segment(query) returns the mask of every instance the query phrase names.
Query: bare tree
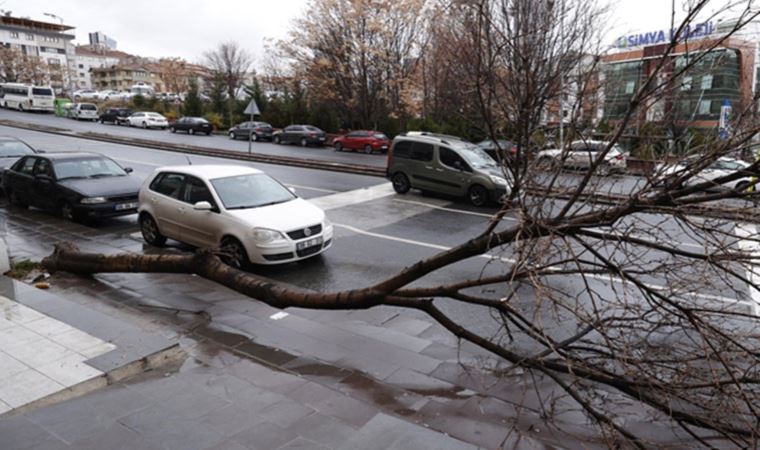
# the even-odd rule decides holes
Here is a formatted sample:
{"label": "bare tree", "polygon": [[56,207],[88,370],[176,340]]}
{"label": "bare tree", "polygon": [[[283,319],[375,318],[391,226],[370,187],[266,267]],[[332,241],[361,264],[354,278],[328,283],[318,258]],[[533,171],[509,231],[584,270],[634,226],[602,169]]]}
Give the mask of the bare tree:
{"label": "bare tree", "polygon": [[[51,78],[51,67],[40,58],[35,56],[26,55],[16,48],[12,48],[0,47],[0,69],[3,81],[10,82],[16,82],[38,84],[45,84],[50,82]],[[54,71],[60,76],[60,67],[53,67]]]}
{"label": "bare tree", "polygon": [[309,88],[311,98],[336,106],[342,113],[344,123],[371,128],[382,118],[411,115],[415,103],[412,97],[419,53],[425,33],[425,0],[375,0],[371,1],[335,0],[313,0],[304,16],[297,21],[288,40],[280,45],[284,55],[292,60],[294,73],[301,74]]}
{"label": "bare tree", "polygon": [[235,42],[224,42],[219,44],[215,49],[205,52],[204,55],[206,62],[215,74],[223,79],[225,83],[228,99],[228,123],[232,125],[233,117],[233,102],[237,95],[238,91],[243,84],[252,64],[252,58],[249,53]]}
{"label": "bare tree", "polygon": [[[457,336],[490,352],[513,368],[522,368],[532,375],[526,383],[552,382],[554,403],[564,405],[561,412],[547,404],[541,405],[553,428],[562,429],[566,424],[553,418],[577,409],[583,412],[608,447],[757,447],[760,440],[760,335],[758,331],[760,235],[755,227],[757,194],[738,182],[760,172],[758,161],[710,181],[699,174],[722,157],[747,146],[760,127],[750,102],[735,112],[732,135],[726,140],[712,139],[693,149],[696,155],[674,170],[665,166],[627,186],[606,175],[606,158],[643,105],[667,95],[674,83],[756,15],[748,1],[730,10],[740,18],[721,40],[696,46],[679,70],[667,70],[687,28],[707,13],[709,0],[689,1],[671,39],[654,58],[654,70],[646,75],[628,101],[628,109],[583,174],[569,175],[540,167],[536,160],[522,156],[503,168],[515,181],[510,201],[501,207],[481,234],[453,248],[420,261],[373,285],[336,293],[306,292],[228,267],[209,249],[190,255],[97,255],[82,253],[70,245],[61,245],[42,264],[49,269],[84,274],[103,272],[143,272],[196,273],[273,306],[325,309],[363,309],[386,305],[422,311]],[[595,34],[581,28],[595,25],[602,10],[592,1],[483,0],[452,5],[453,22],[465,25],[459,56],[471,67],[469,83],[477,95],[486,127],[495,138],[506,120],[515,128],[523,153],[532,149],[530,138],[548,101],[562,93],[560,79],[572,70]],[[427,284],[429,274],[469,259],[486,256],[491,259],[479,278]],[[457,320],[447,307],[451,302],[490,312],[494,327],[482,331]],[[657,428],[655,433],[642,432],[641,422]],[[565,147],[559,161],[570,156]]]}
{"label": "bare tree", "polygon": [[188,91],[188,82],[190,77],[190,73],[187,67],[187,62],[181,58],[162,58],[157,65],[158,74],[168,91],[175,93],[182,93]]}

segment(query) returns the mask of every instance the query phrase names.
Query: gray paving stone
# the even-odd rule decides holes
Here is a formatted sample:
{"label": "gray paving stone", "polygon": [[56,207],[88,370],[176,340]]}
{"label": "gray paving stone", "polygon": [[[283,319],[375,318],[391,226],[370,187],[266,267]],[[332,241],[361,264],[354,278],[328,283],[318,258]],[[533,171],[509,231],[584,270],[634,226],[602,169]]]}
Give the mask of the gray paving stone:
{"label": "gray paving stone", "polygon": [[3,450],[21,450],[32,449],[43,444],[48,445],[66,444],[58,438],[47,431],[42,427],[23,416],[17,416],[0,419],[0,443]]}
{"label": "gray paving stone", "polygon": [[297,438],[297,435],[286,427],[282,427],[273,423],[266,422],[254,426],[232,437],[233,440],[245,446],[250,449],[265,450],[275,449]]}
{"label": "gray paving stone", "polygon": [[336,449],[341,450],[353,450],[357,449],[368,450],[398,450],[421,449],[452,450],[477,450],[476,446],[462,442],[429,429],[411,424],[400,419],[383,414],[378,414],[348,440]]}

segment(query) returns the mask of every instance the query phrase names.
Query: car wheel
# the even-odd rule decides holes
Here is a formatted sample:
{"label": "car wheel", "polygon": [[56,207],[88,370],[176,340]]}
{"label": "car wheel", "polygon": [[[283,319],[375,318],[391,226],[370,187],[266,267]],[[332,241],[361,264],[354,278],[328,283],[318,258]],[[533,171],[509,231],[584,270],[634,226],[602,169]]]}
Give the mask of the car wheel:
{"label": "car wheel", "polygon": [[239,240],[233,237],[226,237],[221,241],[220,252],[220,256],[223,262],[232,267],[239,270],[244,270],[247,266],[249,261],[246,250]]}
{"label": "car wheel", "polygon": [[174,127],[170,127],[169,129],[171,133],[176,133],[176,129]]}
{"label": "car wheel", "polygon": [[363,150],[365,154],[369,154],[373,153],[373,150],[370,144],[364,146]]}
{"label": "car wheel", "polygon": [[750,183],[751,182],[745,181],[740,181],[740,182],[736,184],[735,188],[734,188],[737,193],[744,193],[748,190]]}
{"label": "car wheel", "polygon": [[611,172],[611,168],[609,164],[605,163],[603,163],[598,166],[597,171],[597,175],[604,177],[609,176]]}
{"label": "car wheel", "polygon": [[259,138],[257,134],[253,133],[253,135],[252,139],[254,142],[258,142],[259,140]]}
{"label": "car wheel", "polygon": [[104,124],[105,121],[102,119],[101,119],[98,121],[102,124]]}
{"label": "car wheel", "polygon": [[19,103],[18,106],[18,110],[22,112],[24,111],[24,108],[22,103]]}
{"label": "car wheel", "polygon": [[483,186],[479,185],[473,185],[468,191],[468,199],[472,205],[480,207],[486,205],[488,201],[488,192]]}
{"label": "car wheel", "polygon": [[229,139],[235,140],[236,138],[236,136],[234,132],[229,132],[228,137],[229,135]]}
{"label": "car wheel", "polygon": [[339,142],[338,142],[334,144],[334,150],[338,152],[339,152],[343,151],[343,147],[341,143]]}
{"label": "car wheel", "polygon": [[159,247],[164,245],[167,239],[166,237],[161,234],[155,221],[147,212],[140,215],[139,221],[141,233],[144,239],[148,244]]}
{"label": "car wheel", "polygon": [[206,134],[208,136],[210,136],[211,132],[212,131],[206,131],[205,135]]}
{"label": "car wheel", "polygon": [[8,194],[9,200],[12,205],[20,208],[24,209],[28,208],[28,204],[27,204],[20,199],[18,195],[15,191],[11,190]]}
{"label": "car wheel", "polygon": [[147,129],[147,124],[146,122],[142,122],[141,126],[143,129]]}
{"label": "car wheel", "polygon": [[397,172],[392,178],[392,184],[395,191],[400,194],[405,194],[410,190],[411,186],[408,178],[403,172]]}
{"label": "car wheel", "polygon": [[273,141],[274,143],[279,145],[281,143],[281,139],[280,136],[275,136],[273,139]]}
{"label": "car wheel", "polygon": [[80,218],[76,212],[71,204],[67,202],[63,202],[59,207],[59,214],[62,219],[66,221],[73,222],[78,222]]}
{"label": "car wheel", "polygon": [[193,135],[195,134],[195,130],[191,128],[191,129],[188,130],[188,134]]}
{"label": "car wheel", "polygon": [[301,138],[300,143],[300,144],[302,147],[306,147],[308,146],[308,142],[306,138]]}

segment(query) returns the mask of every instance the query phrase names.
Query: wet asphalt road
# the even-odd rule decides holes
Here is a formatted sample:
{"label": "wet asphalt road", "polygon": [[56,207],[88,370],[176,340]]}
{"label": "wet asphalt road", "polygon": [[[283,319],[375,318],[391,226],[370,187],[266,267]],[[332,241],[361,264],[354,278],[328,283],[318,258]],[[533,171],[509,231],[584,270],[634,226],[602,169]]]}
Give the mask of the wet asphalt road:
{"label": "wet asphalt road", "polygon": [[[350,204],[327,211],[336,228],[335,245],[322,257],[301,263],[255,269],[267,276],[310,289],[325,292],[362,287],[374,282],[378,282],[421,259],[461,243],[483,231],[494,210],[486,208],[476,208],[456,199],[426,196],[413,192],[405,196],[392,194],[376,199]],[[39,148],[72,151],[97,151],[135,169],[134,176],[143,179],[161,165],[187,164],[188,156],[182,154],[59,136],[5,127],[0,127],[0,134],[16,136]],[[384,184],[381,178],[254,163],[245,163],[264,170],[287,185],[294,187],[303,198],[312,199]],[[440,284],[453,279],[467,279],[502,273],[512,264],[512,248],[493,253],[492,258],[475,258],[440,270],[419,281],[420,285]],[[643,234],[649,225],[667,231],[660,239],[687,250],[697,250],[704,244],[696,241],[673,220],[658,216],[640,215],[628,220]],[[486,333],[496,330],[497,325],[486,312],[471,306],[447,305],[451,313]],[[139,238],[135,215],[101,222],[92,233],[121,233]],[[586,296],[587,286],[580,277],[570,276],[551,280],[557,287],[569,295]],[[717,284],[704,294],[729,299],[745,297],[746,289],[739,285]],[[650,251],[640,258],[641,267],[652,267],[668,263],[670,257],[662,252]],[[624,190],[638,181],[633,177],[611,177],[603,182],[602,189]],[[611,295],[611,288],[618,283],[604,278],[587,279],[600,296]],[[193,163],[240,163],[216,158],[189,156]],[[499,287],[486,293],[488,297],[499,298],[507,294],[505,288]],[[655,276],[647,276],[643,280],[654,285],[666,285],[665,281]],[[607,256],[618,257],[616,246],[611,244],[602,250]],[[563,182],[571,185],[580,175],[563,174]],[[502,228],[514,225],[514,219],[508,217],[498,226]],[[530,305],[530,293],[521,297]],[[175,249],[192,250],[175,243]]]}
{"label": "wet asphalt road", "polygon": [[[94,132],[126,137],[154,140],[177,144],[183,144],[208,147],[218,149],[244,152],[248,152],[248,142],[243,140],[232,140],[226,135],[191,135],[179,132],[174,134],[166,130],[133,128],[87,121],[79,121],[47,114],[20,112],[14,110],[0,109],[0,119],[11,120],[54,127],[79,132]],[[309,147],[303,148],[296,145],[277,145],[267,142],[252,142],[252,152],[257,153],[346,163],[367,165],[384,167],[386,163],[386,155],[377,153],[369,155],[353,152],[335,152],[332,147]]]}

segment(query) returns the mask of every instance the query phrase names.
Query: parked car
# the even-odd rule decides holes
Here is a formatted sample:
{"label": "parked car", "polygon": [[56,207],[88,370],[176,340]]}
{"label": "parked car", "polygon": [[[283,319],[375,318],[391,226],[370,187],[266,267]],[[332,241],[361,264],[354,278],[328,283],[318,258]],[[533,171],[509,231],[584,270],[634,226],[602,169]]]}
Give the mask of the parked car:
{"label": "parked car", "polygon": [[228,134],[230,139],[238,139],[242,137],[247,140],[251,138],[251,134],[254,141],[265,140],[272,140],[273,133],[272,126],[265,122],[243,122],[231,128],[230,129]]}
{"label": "parked car", "polygon": [[[598,155],[608,147],[609,143],[604,141],[582,140],[577,141],[573,141],[565,151],[561,149],[552,149],[539,151],[536,156],[539,166],[547,168],[558,168],[556,167],[579,169],[588,169],[594,164],[598,157]],[[626,168],[628,154],[622,150],[618,144],[614,144],[608,153],[605,155],[604,160],[599,166],[599,173],[604,174],[614,172],[623,172]]]}
{"label": "parked car", "polygon": [[[752,177],[758,174],[750,172],[751,164],[741,160],[727,157],[721,157],[700,171],[688,178],[684,184],[688,187],[707,182],[714,183],[705,190],[712,190],[733,189],[739,192],[745,191],[752,181]],[[690,164],[695,162],[698,157],[693,157],[677,163],[666,165],[661,165],[657,168],[657,172],[663,177],[663,181],[670,176],[677,176],[688,172]],[[742,177],[725,184],[718,184],[715,180],[743,170],[748,172]]]}
{"label": "parked car", "polygon": [[132,110],[127,108],[108,108],[99,116],[99,120],[101,124],[108,122],[118,125],[123,125],[127,124],[127,118],[134,113]]}
{"label": "parked car", "polygon": [[273,142],[276,144],[292,144],[297,143],[304,147],[311,145],[324,145],[326,138],[325,132],[313,126],[307,125],[290,125],[282,130],[273,133]]}
{"label": "parked car", "polygon": [[102,91],[96,92],[95,99],[103,101],[115,100],[120,98],[121,95],[119,91],[111,90],[106,90]]}
{"label": "parked car", "polygon": [[391,181],[396,192],[404,195],[412,188],[467,198],[474,206],[483,206],[492,201],[497,202],[510,192],[510,185],[496,162],[476,145],[456,137],[425,132],[410,132],[394,137],[393,143],[388,153],[386,175]]}
{"label": "parked car", "polygon": [[338,151],[349,150],[356,151],[360,150],[368,154],[372,153],[376,151],[383,152],[387,152],[391,142],[387,136],[381,132],[377,131],[357,130],[336,138],[333,141],[334,150]]}
{"label": "parked car", "polygon": [[513,161],[517,153],[517,146],[509,140],[500,140],[494,141],[490,139],[487,139],[475,144],[479,147],[495,160],[498,161]]}
{"label": "parked car", "polygon": [[77,90],[72,93],[72,98],[74,101],[85,100],[92,100],[96,99],[98,95],[98,91],[90,89],[84,89],[82,90]]}
{"label": "parked car", "polygon": [[168,121],[163,115],[153,112],[137,112],[128,117],[127,120],[128,125],[132,127],[153,128],[157,128],[166,129],[168,126]]}
{"label": "parked car", "polygon": [[168,237],[196,246],[222,249],[224,261],[236,268],[244,268],[248,263],[269,264],[285,263],[305,259],[322,253],[332,245],[333,227],[321,209],[300,198],[287,188],[260,170],[244,166],[218,165],[194,165],[160,168],[142,184],[139,197],[139,222],[143,238],[151,245],[163,245]]}
{"label": "parked car", "polygon": [[14,164],[21,157],[28,155],[32,155],[39,152],[27,144],[28,143],[14,137],[4,136],[0,136],[0,179],[2,177],[7,168]]}
{"label": "parked car", "polygon": [[92,218],[110,217],[131,214],[137,211],[137,201],[140,182],[130,174],[132,170],[121,166],[110,158],[94,153],[51,153],[36,155],[28,155],[21,158],[6,171],[3,180],[3,187],[13,205],[24,208],[31,206],[47,209],[56,213],[66,220],[80,221]]}
{"label": "parked car", "polygon": [[74,103],[66,109],[66,113],[68,117],[78,120],[89,120],[96,121],[99,119],[97,106],[92,103]]}
{"label": "parked car", "polygon": [[203,133],[209,136],[213,130],[212,126],[206,119],[198,117],[183,117],[168,126],[170,130],[173,134],[177,131],[186,131],[188,134]]}

